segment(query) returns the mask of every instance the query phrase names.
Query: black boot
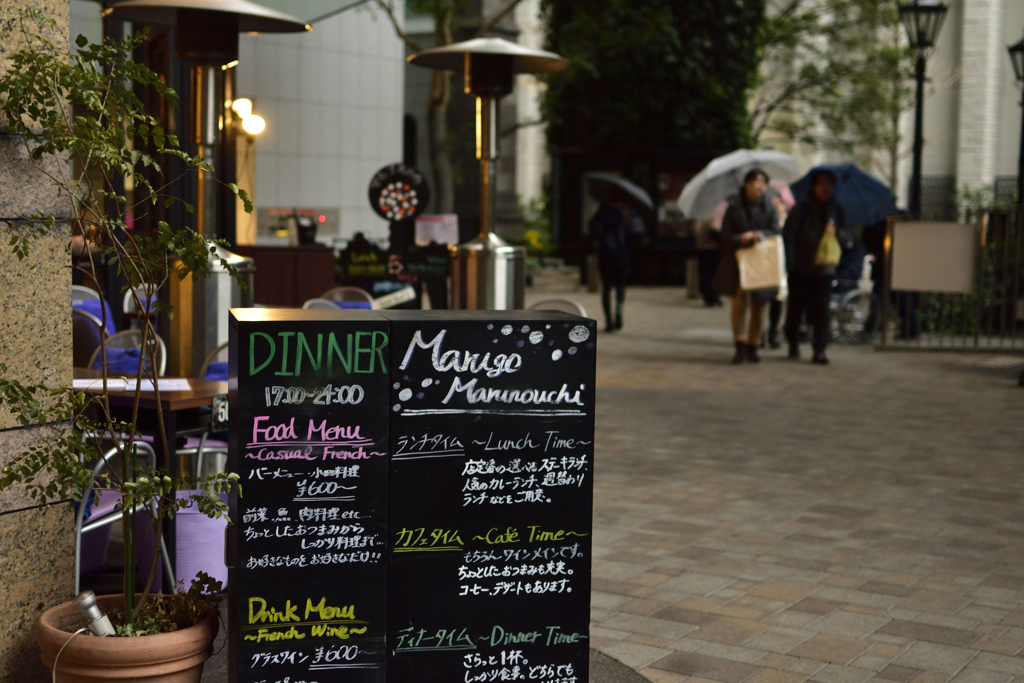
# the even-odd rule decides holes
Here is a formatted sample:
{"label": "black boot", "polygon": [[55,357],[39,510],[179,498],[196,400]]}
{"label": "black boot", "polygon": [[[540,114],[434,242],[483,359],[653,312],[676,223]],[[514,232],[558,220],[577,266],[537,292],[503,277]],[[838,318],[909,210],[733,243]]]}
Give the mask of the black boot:
{"label": "black boot", "polygon": [[621,310],[616,314],[615,327],[617,329],[622,329],[623,325],[623,318]]}
{"label": "black boot", "polygon": [[735,354],[732,360],[732,364],[742,364],[747,358],[747,344],[743,342],[735,342],[736,350]]}
{"label": "black boot", "polygon": [[829,361],[825,354],[823,350],[819,351],[814,351],[812,358],[812,363],[824,365],[828,365]]}
{"label": "black boot", "polygon": [[768,333],[768,345],[773,349],[779,349],[781,345],[779,338],[779,334],[777,329],[770,329]]}
{"label": "black boot", "polygon": [[793,341],[789,342],[788,358],[793,359],[799,359],[800,357],[799,344]]}
{"label": "black boot", "polygon": [[746,344],[746,357],[749,362],[754,363],[759,363],[760,359],[758,353],[757,346],[754,344]]}

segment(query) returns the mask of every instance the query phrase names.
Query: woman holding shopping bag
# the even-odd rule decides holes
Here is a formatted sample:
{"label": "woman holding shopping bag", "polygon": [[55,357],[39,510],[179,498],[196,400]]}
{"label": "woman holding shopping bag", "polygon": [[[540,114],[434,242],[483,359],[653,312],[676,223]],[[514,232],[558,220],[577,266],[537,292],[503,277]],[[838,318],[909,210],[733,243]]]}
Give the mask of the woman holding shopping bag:
{"label": "woman holding shopping bag", "polygon": [[739,268],[736,256],[738,250],[750,247],[766,237],[780,234],[778,216],[774,207],[766,195],[769,179],[762,169],[753,169],[746,174],[739,193],[729,197],[727,209],[722,221],[721,232],[723,251],[714,280],[715,290],[721,295],[731,297],[731,320],[736,350],[732,360],[734,364],[759,361],[757,350],[760,341],[763,313],[766,304],[777,296],[776,289],[762,289],[747,291],[741,288]]}

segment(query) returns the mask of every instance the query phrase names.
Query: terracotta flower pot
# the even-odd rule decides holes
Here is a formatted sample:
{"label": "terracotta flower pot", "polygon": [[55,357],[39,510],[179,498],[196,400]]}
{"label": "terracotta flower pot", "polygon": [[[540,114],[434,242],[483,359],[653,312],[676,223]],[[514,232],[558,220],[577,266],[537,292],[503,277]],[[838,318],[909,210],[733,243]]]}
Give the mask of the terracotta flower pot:
{"label": "terracotta flower pot", "polygon": [[[148,683],[200,683],[204,662],[213,654],[213,644],[219,629],[219,622],[216,612],[196,626],[169,633],[137,637],[97,637],[81,634],[68,641],[72,634],[62,627],[82,625],[83,617],[69,601],[45,611],[35,627],[35,635],[42,652],[42,661],[52,672],[57,654],[67,642],[57,661],[56,683],[103,683],[109,681],[140,681]],[[98,608],[105,613],[121,605],[121,595],[97,597]]]}

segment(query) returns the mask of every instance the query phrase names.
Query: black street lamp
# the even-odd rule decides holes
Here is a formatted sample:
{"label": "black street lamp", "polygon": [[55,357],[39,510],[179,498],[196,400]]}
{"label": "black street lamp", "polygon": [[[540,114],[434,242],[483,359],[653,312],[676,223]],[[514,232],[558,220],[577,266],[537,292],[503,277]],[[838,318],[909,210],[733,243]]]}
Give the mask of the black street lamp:
{"label": "black street lamp", "polygon": [[[1008,48],[1008,50],[1013,68],[1016,81],[1019,86],[1024,82],[1024,38]],[[1017,197],[1016,201],[1019,203],[1024,202],[1024,120],[1022,124],[1019,160],[1017,186]],[[1024,100],[1022,100],[1022,110],[1024,110]]]}
{"label": "black street lamp", "polygon": [[926,55],[934,46],[949,7],[938,0],[915,0],[900,6],[899,11],[905,27],[910,45],[918,51],[916,66],[916,85],[917,85],[912,179],[910,191],[910,213],[920,219],[921,213],[922,157],[923,139],[923,109]]}

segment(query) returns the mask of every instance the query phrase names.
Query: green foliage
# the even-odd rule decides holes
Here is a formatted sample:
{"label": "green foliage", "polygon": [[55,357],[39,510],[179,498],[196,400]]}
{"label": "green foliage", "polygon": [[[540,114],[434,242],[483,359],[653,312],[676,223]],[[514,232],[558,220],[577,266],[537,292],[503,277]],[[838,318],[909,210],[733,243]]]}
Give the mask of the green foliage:
{"label": "green foliage", "polygon": [[992,184],[986,184],[973,188],[965,183],[956,191],[955,200],[958,212],[965,220],[976,220],[984,213],[1006,211],[1011,205],[1016,204],[1016,189],[1012,189],[1009,203],[997,198]]}
{"label": "green foliage", "polygon": [[544,197],[531,199],[528,203],[520,203],[520,209],[524,222],[524,236],[525,246],[529,255],[541,259],[545,256],[553,255],[557,249],[552,243],[550,227],[549,201],[546,194]]}
{"label": "green foliage", "polygon": [[895,188],[900,139],[898,118],[913,102],[913,91],[908,84],[913,74],[913,53],[901,40],[902,30],[897,4],[889,0],[772,0],[758,36],[759,67],[754,80],[750,105],[750,119],[754,138],[769,143],[774,140],[764,134],[767,130],[814,147],[840,149],[850,154],[856,148],[885,151],[886,156],[880,170]]}
{"label": "green foliage", "polygon": [[569,69],[548,76],[545,104],[551,144],[562,146],[676,149],[688,148],[731,149],[747,142],[746,89],[752,78],[757,37],[764,10],[764,0],[542,0],[549,20],[548,48],[570,59]]}
{"label": "green foliage", "polygon": [[[147,149],[181,160],[186,173],[213,172],[209,164],[178,149],[178,139],[161,128],[159,121],[147,113],[135,89],[149,89],[173,107],[178,96],[153,72],[130,57],[146,39],[144,34],[96,45],[81,36],[76,39],[77,53],[68,56],[40,36],[52,21],[35,13],[23,11],[16,20],[0,23],[0,42],[13,30],[21,31],[29,47],[9,55],[8,69],[0,75],[0,115],[8,132],[21,135],[32,161],[53,157],[70,159],[81,175],[68,178],[64,164],[51,174],[45,164],[37,166],[71,203],[70,210],[81,230],[86,259],[102,250],[131,289],[137,310],[147,309],[136,289],[141,284],[154,293],[171,278],[208,277],[217,250],[215,244],[188,228],[173,230],[162,221],[147,235],[128,230],[124,218],[130,212],[137,216],[149,206],[170,205],[181,200],[164,194],[165,181],[157,157],[140,150]],[[163,522],[192,504],[209,517],[225,517],[228,509],[219,494],[241,491],[238,475],[221,473],[201,478],[171,477],[165,470],[136,463],[136,418],[141,392],[136,388],[131,422],[113,419],[105,392],[91,396],[67,389],[25,384],[6,376],[7,368],[0,364],[0,404],[24,426],[41,426],[32,446],[12,459],[0,472],[0,492],[19,484],[38,505],[73,498],[80,501],[92,477],[93,467],[112,444],[118,451],[121,468],[107,467],[99,477],[98,487],[121,493],[122,526],[125,533],[125,568],[135,568],[133,519],[136,507],[156,507],[152,533],[161,534]],[[208,609],[209,579],[175,595],[147,601],[159,556],[157,552],[137,603],[133,569],[124,573],[124,634],[142,634]],[[19,261],[30,257],[34,241],[54,231],[57,218],[38,212],[2,229]],[[141,342],[149,363],[140,362],[141,376],[149,376],[159,393],[159,379],[146,369],[156,367],[153,321],[146,318]],[[134,179],[133,203],[117,191],[120,177]],[[248,213],[253,207],[247,192],[231,184],[230,189],[241,198]],[[241,283],[237,271],[223,259],[215,258]],[[174,451],[161,434],[163,453]],[[189,496],[178,499],[178,490],[190,490]],[[157,312],[174,313],[157,303]],[[151,169],[153,173],[136,173],[139,168]]]}
{"label": "green foliage", "polygon": [[222,591],[222,583],[201,570],[186,591],[183,580],[177,583],[175,593],[170,595],[158,593],[146,604],[139,617],[134,623],[117,623],[115,627],[119,636],[131,637],[170,632],[196,625],[209,616],[219,598],[216,595]]}

